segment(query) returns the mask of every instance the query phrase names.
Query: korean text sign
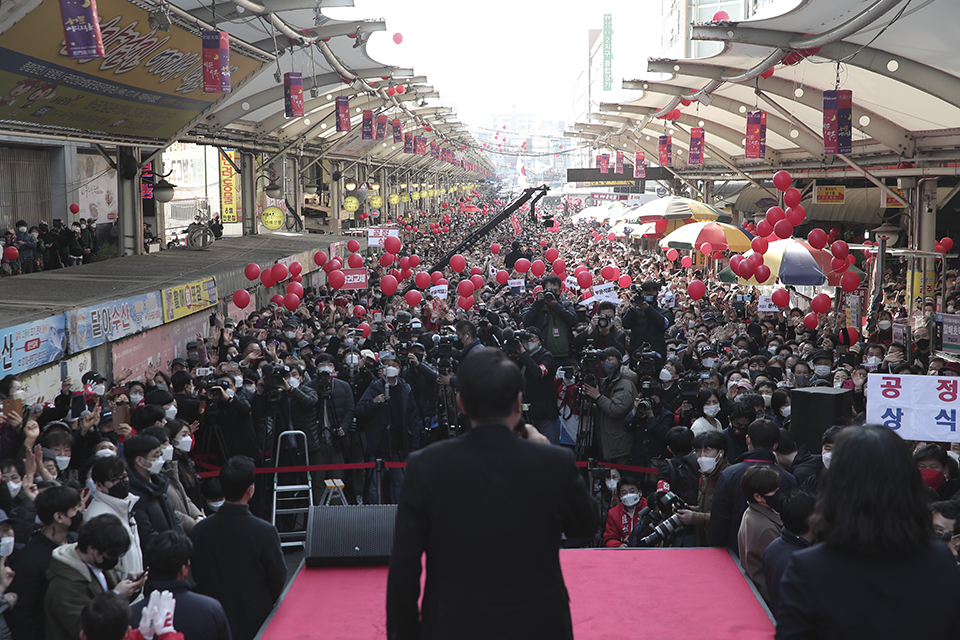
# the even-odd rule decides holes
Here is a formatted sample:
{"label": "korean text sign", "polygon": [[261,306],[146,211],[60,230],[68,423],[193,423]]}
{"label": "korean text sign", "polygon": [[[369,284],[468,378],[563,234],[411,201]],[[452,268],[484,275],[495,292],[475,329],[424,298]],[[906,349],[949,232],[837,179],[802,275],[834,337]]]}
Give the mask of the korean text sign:
{"label": "korean text sign", "polygon": [[946,442],[960,442],[960,434],[957,430],[958,388],[960,384],[960,378],[913,375],[895,375],[878,373],[869,375],[867,390],[867,423],[881,424],[896,431],[903,439],[910,440]]}

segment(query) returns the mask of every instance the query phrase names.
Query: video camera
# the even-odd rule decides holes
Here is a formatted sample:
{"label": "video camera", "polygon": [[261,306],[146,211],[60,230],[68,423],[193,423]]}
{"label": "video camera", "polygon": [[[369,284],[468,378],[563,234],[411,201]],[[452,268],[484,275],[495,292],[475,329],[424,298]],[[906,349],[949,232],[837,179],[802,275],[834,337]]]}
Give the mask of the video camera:
{"label": "video camera", "polygon": [[507,329],[502,332],[503,340],[502,349],[509,359],[516,360],[519,356],[521,348],[521,343],[528,341],[531,335],[530,333],[524,330],[515,331],[511,329]]}
{"label": "video camera", "polygon": [[700,375],[696,372],[687,372],[679,381],[679,394],[681,401],[685,401],[694,404],[702,387]]}
{"label": "video camera", "polygon": [[451,335],[438,335],[433,335],[433,340],[435,344],[434,353],[438,375],[449,375],[452,370],[452,363],[455,351],[454,342],[457,336]]}
{"label": "video camera", "polygon": [[[651,547],[661,544],[669,544],[673,539],[685,526],[681,521],[677,511],[689,508],[687,504],[673,492],[666,492],[657,499],[659,514],[648,506],[640,512],[638,524],[634,528],[628,540],[628,546],[635,547]],[[669,517],[663,518],[661,514],[669,512]]]}
{"label": "video camera", "polygon": [[605,358],[603,350],[582,350],[579,364],[581,380],[582,383],[593,387],[597,387],[597,374],[600,369],[600,364]]}
{"label": "video camera", "polygon": [[648,343],[642,343],[640,347],[632,354],[631,363],[631,367],[640,378],[647,377],[656,379],[662,366],[662,356],[657,352],[652,349]]}
{"label": "video camera", "polygon": [[286,365],[280,364],[265,364],[261,370],[261,382],[264,387],[264,397],[267,402],[275,402],[279,401],[282,388],[286,379],[289,375],[290,369]]}
{"label": "video camera", "polygon": [[632,300],[634,304],[640,304],[641,302],[645,302],[649,304],[656,304],[657,296],[656,292],[644,292],[641,284],[632,284],[630,288],[632,293]]}

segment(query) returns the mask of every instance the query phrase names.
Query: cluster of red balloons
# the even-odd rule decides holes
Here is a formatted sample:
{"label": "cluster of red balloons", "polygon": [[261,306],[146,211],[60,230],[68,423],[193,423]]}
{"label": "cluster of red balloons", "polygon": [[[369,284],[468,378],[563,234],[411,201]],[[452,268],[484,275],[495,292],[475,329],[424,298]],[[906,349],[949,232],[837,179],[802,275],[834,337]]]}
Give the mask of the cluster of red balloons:
{"label": "cluster of red balloons", "polygon": [[[290,280],[286,288],[287,293],[279,303],[292,311],[299,307],[300,301],[303,294],[302,279],[302,265],[298,262],[293,262],[289,266],[282,264],[276,264],[269,268],[262,269],[255,263],[248,264],[244,269],[244,276],[251,281],[259,279],[261,284],[266,287],[271,287],[289,278]],[[245,308],[251,302],[251,297],[248,291],[244,289],[237,289],[233,295],[233,303],[240,308]]]}
{"label": "cluster of red balloons", "polygon": [[938,253],[945,253],[949,251],[953,248],[954,244],[952,238],[945,236],[935,243],[935,251]]}

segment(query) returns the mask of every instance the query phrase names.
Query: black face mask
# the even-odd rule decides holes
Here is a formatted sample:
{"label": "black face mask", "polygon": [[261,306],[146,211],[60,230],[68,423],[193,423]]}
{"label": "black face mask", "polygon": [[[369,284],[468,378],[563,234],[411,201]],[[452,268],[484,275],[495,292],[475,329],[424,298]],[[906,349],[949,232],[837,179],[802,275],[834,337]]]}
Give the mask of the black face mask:
{"label": "black face mask", "polygon": [[108,571],[116,567],[119,561],[119,558],[109,558],[105,557],[102,561],[94,563],[94,566],[103,571]]}
{"label": "black face mask", "polygon": [[77,532],[82,524],[82,514],[78,513],[71,518],[70,526],[68,524],[68,531],[73,532]]}
{"label": "black face mask", "polygon": [[767,375],[767,371],[763,370],[750,370],[749,375],[752,383],[756,382],[757,377]]}
{"label": "black face mask", "polygon": [[768,506],[774,510],[779,512],[782,506],[783,500],[783,496],[779,490],[771,496],[765,496],[765,500]]}
{"label": "black face mask", "polygon": [[916,341],[916,345],[919,350],[926,350],[930,344],[930,339],[919,339]]}
{"label": "black face mask", "polygon": [[107,493],[111,496],[120,499],[125,499],[129,493],[129,481],[123,481],[115,484],[108,489]]}
{"label": "black face mask", "polygon": [[731,432],[738,442],[745,443],[746,437],[746,429],[741,430],[735,427],[731,427]]}

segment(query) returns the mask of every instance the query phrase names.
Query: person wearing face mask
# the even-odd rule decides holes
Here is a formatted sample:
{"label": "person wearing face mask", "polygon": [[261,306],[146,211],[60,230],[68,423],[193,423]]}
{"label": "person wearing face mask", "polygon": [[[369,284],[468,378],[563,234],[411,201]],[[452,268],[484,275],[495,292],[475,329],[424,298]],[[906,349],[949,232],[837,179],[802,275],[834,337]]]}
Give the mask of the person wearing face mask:
{"label": "person wearing face mask", "polygon": [[919,470],[924,483],[936,494],[938,500],[947,500],[960,490],[960,480],[956,476],[956,464],[952,465],[945,450],[937,444],[930,443],[918,447],[913,454],[913,458]]}
{"label": "person wearing face mask", "polygon": [[921,326],[914,330],[913,334],[914,342],[911,351],[911,356],[913,363],[923,371],[927,371],[932,353],[929,329],[925,326]]}
{"label": "person wearing face mask", "polygon": [[200,418],[201,403],[197,396],[195,384],[192,375],[187,371],[176,371],[171,376],[172,392],[176,407],[176,413],[174,417],[189,423],[196,421]]}
{"label": "person wearing face mask", "polygon": [[130,403],[131,410],[143,406],[145,395],[145,388],[142,382],[137,381],[128,383],[128,396]]}
{"label": "person wearing face mask", "polygon": [[601,545],[608,548],[627,548],[630,535],[639,520],[639,514],[647,505],[646,499],[640,495],[640,484],[636,479],[629,476],[623,476],[618,484],[617,493],[619,500],[618,504],[609,509]]}
{"label": "person wearing face mask", "polygon": [[[365,432],[367,461],[374,461],[378,458],[388,461],[404,461],[410,452],[419,448],[419,436],[422,423],[410,387],[400,376],[399,362],[394,352],[384,351],[378,355],[381,366],[381,377],[371,383],[356,407],[357,429]],[[378,480],[372,471],[367,472],[366,483],[367,487],[364,498],[367,504],[395,503],[398,496],[402,477],[399,469],[388,469],[381,482],[384,495],[378,495]]]}
{"label": "person wearing face mask", "polygon": [[84,523],[80,530],[77,543],[62,545],[53,551],[48,575],[49,581],[44,600],[47,617],[46,640],[75,640],[82,611],[96,595],[113,590],[130,601],[146,582],[147,572],[121,581],[115,569],[120,559],[130,549],[130,539],[123,525],[115,515],[103,514]]}
{"label": "person wearing face mask", "polygon": [[[363,461],[363,438],[354,427],[355,406],[353,393],[348,383],[336,377],[335,358],[327,352],[317,355],[317,377],[308,384],[315,394],[313,428],[307,434],[308,447],[311,464],[338,464]],[[362,504],[362,495],[364,474],[359,470],[349,470],[344,489],[349,488],[347,499],[355,504]],[[322,487],[325,479],[341,479],[346,475],[341,471],[312,471],[313,487]],[[314,502],[319,504],[320,492],[314,491]]]}
{"label": "person wearing face mask", "polygon": [[548,275],[541,280],[542,291],[537,293],[533,304],[524,311],[522,318],[523,326],[528,329],[537,328],[543,337],[542,346],[547,350],[560,362],[565,362],[575,351],[572,331],[579,321],[572,302],[563,298],[561,281],[556,275]]}
{"label": "person wearing face mask", "polygon": [[160,407],[164,414],[165,420],[172,420],[176,418],[179,410],[174,395],[168,391],[157,389],[156,390],[148,392],[144,400],[144,406],[150,405]]}
{"label": "person wearing face mask", "polygon": [[574,350],[577,354],[584,349],[589,342],[592,349],[603,349],[611,346],[616,348],[622,352],[626,352],[626,334],[616,324],[616,314],[617,308],[615,304],[609,301],[603,301],[597,306],[596,313],[592,318],[588,327],[574,337]]}
{"label": "person wearing face mask", "polygon": [[552,353],[542,346],[542,333],[535,326],[518,333],[520,350],[516,360],[523,373],[526,384],[524,392],[525,403],[529,405],[526,417],[536,428],[554,444],[559,444],[560,433],[556,391],[554,385],[557,363]]}
{"label": "person wearing face mask", "polygon": [[27,223],[21,219],[16,226],[16,236],[15,245],[19,251],[18,261],[22,274],[32,273],[38,269],[35,260],[35,253],[37,249],[37,240],[34,235],[32,230],[28,230]]}
{"label": "person wearing face mask", "polygon": [[693,413],[695,417],[690,428],[695,436],[710,430],[723,431],[724,425],[716,418],[721,411],[720,398],[713,389],[701,389],[698,394]]}
{"label": "person wearing face mask", "polygon": [[660,397],[664,407],[672,412],[676,412],[679,408],[681,404],[680,394],[678,381],[680,373],[680,366],[679,361],[668,361],[662,367],[658,375],[662,390]]}
{"label": "person wearing face mask", "polygon": [[71,232],[65,244],[67,256],[67,266],[79,266],[83,261],[84,251],[86,248],[85,243],[79,223],[74,223],[71,227]]}
{"label": "person wearing face mask", "polygon": [[70,482],[80,482],[79,473],[76,465],[72,465],[74,439],[71,434],[58,430],[49,430],[41,437],[41,443],[44,448],[49,450],[54,454],[57,468],[57,478],[61,483]]}
{"label": "person wearing face mask", "polygon": [[813,352],[809,360],[812,366],[813,373],[816,379],[821,380],[829,380],[833,364],[833,354],[829,351],[821,349]]}
{"label": "person wearing face mask", "polygon": [[893,342],[892,325],[893,327],[893,318],[889,311],[884,310],[879,314],[876,326],[876,331],[870,334],[866,341],[869,343],[876,343],[888,346]]}
{"label": "person wearing face mask", "polygon": [[665,333],[672,322],[672,313],[663,310],[658,307],[657,296],[660,286],[655,280],[648,280],[641,284],[640,293],[634,296],[631,305],[624,314],[622,320],[622,325],[625,331],[629,331],[630,339],[629,348],[632,352],[637,350],[643,343],[647,343],[655,351],[666,357]]}
{"label": "person wearing face mask", "polygon": [[43,599],[47,584],[47,571],[50,565],[52,554],[60,545],[76,541],[78,531],[82,522],[81,499],[79,493],[72,488],[56,484],[43,491],[36,499],[37,516],[42,527],[15,555],[7,560],[7,566],[14,570],[14,578],[7,590],[18,595],[17,606],[5,612],[8,625],[15,638],[29,640],[44,640],[46,620]]}
{"label": "person wearing face mask", "polygon": [[85,522],[104,514],[112,514],[118,518],[126,531],[130,541],[130,549],[119,558],[119,566],[125,574],[137,574],[144,570],[144,565],[139,533],[136,519],[133,514],[134,506],[139,500],[138,496],[130,493],[130,479],[126,462],[122,458],[108,456],[97,461],[91,469],[91,479],[95,482],[96,489],[89,504],[83,513],[83,518]]}
{"label": "person wearing face mask", "polygon": [[814,478],[823,467],[821,458],[807,451],[806,446],[798,446],[787,429],[781,428],[781,433],[776,452],[777,461],[780,466],[790,472],[796,479],[799,485],[807,485],[811,478]]}
{"label": "person wearing face mask", "polygon": [[778,389],[771,395],[771,404],[770,408],[766,414],[765,418],[770,420],[782,428],[787,427],[790,423],[791,411],[792,409],[790,395],[788,390]]}
{"label": "person wearing face mask", "polygon": [[707,431],[694,437],[694,449],[701,478],[699,484],[697,506],[689,509],[682,509],[677,512],[683,525],[694,525],[694,545],[700,547],[709,546],[708,530],[709,532],[711,506],[718,478],[729,465],[725,452],[726,440],[719,431]]}
{"label": "person wearing face mask", "polygon": [[163,448],[159,440],[152,436],[139,434],[126,440],[124,444],[124,456],[129,467],[130,491],[140,498],[134,505],[134,512],[141,544],[141,548],[145,548],[157,533],[172,529],[183,530],[167,493],[169,479],[162,473],[164,462],[162,455]]}
{"label": "person wearing face mask", "polygon": [[[262,435],[257,435],[251,403],[247,398],[256,399],[256,387],[249,393],[242,389],[238,392],[233,377],[226,375],[221,375],[218,380],[209,385],[206,393],[205,408],[200,427],[193,435],[195,439],[192,449],[201,453],[213,450],[219,451],[225,458],[235,455],[245,455],[259,460],[262,443]],[[222,438],[217,437],[218,432],[222,434]]]}
{"label": "person wearing face mask", "polygon": [[781,472],[773,466],[761,464],[748,468],[741,479],[741,488],[748,504],[738,531],[738,544],[740,563],[743,570],[751,579],[764,599],[768,599],[766,579],[764,572],[763,555],[767,547],[775,540],[779,538],[783,524],[777,512],[784,494],[780,490]]}
{"label": "person wearing face mask", "polygon": [[[164,462],[161,472],[169,481],[166,492],[169,500],[173,507],[176,516],[186,533],[190,533],[195,523],[203,517],[203,513],[196,505],[193,499],[193,495],[189,495],[183,484],[179,470],[179,466],[175,460],[176,449],[169,435],[170,432],[179,432],[188,427],[181,420],[168,421],[164,426],[155,425],[142,430],[140,434],[156,438],[161,443],[161,458]],[[195,479],[192,486],[196,485]]]}
{"label": "person wearing face mask", "polygon": [[594,400],[599,411],[599,420],[596,428],[599,434],[603,461],[624,464],[630,456],[634,441],[634,434],[624,429],[624,419],[632,410],[637,392],[636,387],[638,379],[635,373],[626,366],[621,364],[622,355],[616,348],[610,347],[602,352],[604,358],[600,361],[599,386],[583,385],[583,391]]}
{"label": "person wearing face mask", "polygon": [[791,373],[794,387],[799,388],[809,387],[813,377],[813,373],[810,366],[805,362],[801,361],[797,361],[793,366]]}

